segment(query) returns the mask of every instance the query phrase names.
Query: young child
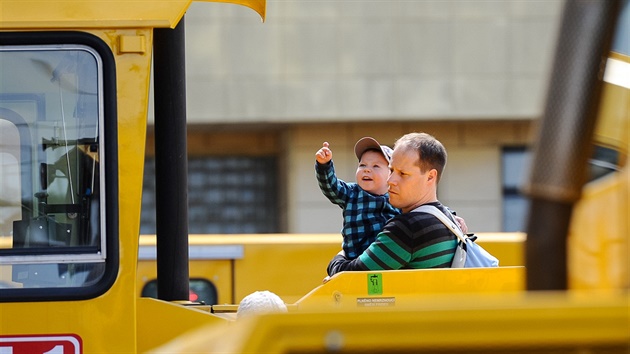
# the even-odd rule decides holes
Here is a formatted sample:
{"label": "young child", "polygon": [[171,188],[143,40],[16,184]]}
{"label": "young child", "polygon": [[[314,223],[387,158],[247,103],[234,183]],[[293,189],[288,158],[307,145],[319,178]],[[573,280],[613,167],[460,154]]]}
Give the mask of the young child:
{"label": "young child", "polygon": [[389,164],[391,157],[392,149],[379,143],[371,137],[363,137],[355,144],[354,151],[359,161],[356,173],[356,183],[348,183],[336,177],[332,157],[332,152],[327,142],[323,142],[323,147],[317,151],[315,168],[317,180],[322,193],[333,203],[338,205],[343,209],[342,247],[347,259],[354,259],[359,255],[373,242],[388,220],[394,216],[400,214],[400,210],[392,206],[389,201],[387,180],[389,176]]}

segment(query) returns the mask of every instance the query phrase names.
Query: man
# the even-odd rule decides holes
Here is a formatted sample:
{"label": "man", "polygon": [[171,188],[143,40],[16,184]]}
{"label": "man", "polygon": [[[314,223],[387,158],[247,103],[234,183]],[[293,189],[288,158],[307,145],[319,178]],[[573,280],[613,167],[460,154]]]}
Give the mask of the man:
{"label": "man", "polygon": [[414,211],[418,207],[425,204],[437,206],[445,215],[450,215],[448,209],[437,200],[437,186],[445,167],[447,158],[446,150],[438,140],[426,133],[411,133],[403,136],[395,143],[390,166],[391,173],[388,180],[390,202],[393,206],[402,210],[402,214],[390,219],[375,241],[355,260],[348,260],[342,250],[328,265],[329,277],[341,271],[434,268],[450,267],[457,243],[456,236],[433,215]]}

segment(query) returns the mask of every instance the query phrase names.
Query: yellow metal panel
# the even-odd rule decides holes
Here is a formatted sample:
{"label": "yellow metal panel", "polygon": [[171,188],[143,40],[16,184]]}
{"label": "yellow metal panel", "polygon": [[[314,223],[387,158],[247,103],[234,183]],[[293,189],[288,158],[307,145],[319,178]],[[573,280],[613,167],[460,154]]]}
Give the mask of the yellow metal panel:
{"label": "yellow metal panel", "polygon": [[198,352],[217,353],[267,352],[272,353],[313,352],[354,352],[503,353],[573,353],[588,352],[627,353],[630,347],[629,296],[625,294],[616,296],[601,296],[591,293],[581,295],[546,293],[521,295],[481,296],[418,296],[415,305],[393,310],[374,309],[359,311],[327,311],[321,308],[316,312],[292,312],[285,314],[269,314],[241,319],[232,323],[203,328],[188,334],[162,347],[158,352],[194,353]]}
{"label": "yellow metal panel", "polygon": [[525,290],[525,269],[521,267],[500,267],[496,268],[438,269],[345,272],[339,273],[334,276],[326,283],[314,289],[295,303],[300,310],[331,307],[338,309],[353,309],[363,307],[378,307],[391,309],[408,306],[417,302],[418,296],[433,294],[474,294],[515,293]]}
{"label": "yellow metal panel", "polygon": [[[232,282],[232,260],[191,260],[189,264],[189,274],[190,278],[202,278],[211,282],[217,288],[218,304],[234,303],[236,301],[233,297]],[[138,260],[137,287],[137,293],[139,297],[143,288],[148,282],[157,278],[156,264],[155,260]]]}
{"label": "yellow metal panel", "polygon": [[184,14],[192,0],[147,1],[137,0],[124,1],[84,0],[62,0],[58,1],[38,0],[29,1],[15,0],[3,0],[0,4],[2,13],[0,15],[0,27],[13,29],[62,28],[90,28],[151,27],[174,27]]}
{"label": "yellow metal panel", "polygon": [[[280,244],[246,244],[244,258],[235,262],[235,299],[237,303],[246,296],[258,290],[267,290],[279,295],[285,302],[290,303],[296,301],[315,287],[321,284],[326,275],[326,268],[329,262],[340,249],[340,235],[333,244],[288,243]],[[299,235],[294,238],[299,241]]]}
{"label": "yellow metal panel", "polygon": [[[337,234],[238,234],[234,235],[189,235],[189,245],[193,246],[218,245],[241,245],[244,250],[243,258],[232,261],[222,259],[190,260],[190,276],[206,278],[214,283],[218,290],[219,304],[238,303],[244,297],[258,290],[269,290],[279,295],[286,302],[291,303],[296,301],[320,284],[326,275],[326,265],[341,248],[341,236]],[[140,260],[139,265],[138,282],[138,291],[149,280],[155,277],[155,260]],[[141,235],[140,246],[155,246],[155,235]],[[301,267],[286,267],[299,261]]]}
{"label": "yellow metal panel", "polygon": [[126,53],[137,53],[141,54],[146,52],[147,43],[145,36],[130,36],[124,35],[126,36],[119,36],[119,45],[118,52],[119,54]]}
{"label": "yellow metal panel", "polygon": [[[127,0],[123,1],[111,0],[61,0],[57,1],[43,0],[1,0],[0,5],[0,28],[7,29],[75,28],[174,28],[190,6],[192,0],[147,1],[143,0]],[[225,2],[239,4],[250,8],[257,12],[264,21],[266,0],[211,0],[208,2]]]}
{"label": "yellow metal panel", "polygon": [[0,315],[0,335],[28,335],[73,334],[81,338],[84,353],[128,353],[135,352],[136,345],[135,332],[135,300],[123,285],[117,283],[109,292],[98,298],[87,301],[41,302],[2,304]]}
{"label": "yellow metal panel", "polygon": [[249,7],[260,15],[263,22],[265,20],[266,12],[266,0],[196,0],[194,1],[216,2],[220,2],[231,3]]}
{"label": "yellow metal panel", "polygon": [[209,262],[201,260],[191,260],[189,266],[189,270],[190,278],[204,278],[211,282],[217,288],[217,304],[230,304],[236,301],[234,298],[232,282],[233,280],[232,260],[216,260],[212,262]]}
{"label": "yellow metal panel", "polygon": [[[295,302],[321,284],[326,274],[326,267],[334,255],[340,250],[341,236],[337,234],[237,234],[233,235],[189,235],[190,246],[235,245],[242,245],[244,250],[243,258],[232,261],[222,259],[190,260],[190,276],[207,279],[213,282],[218,290],[219,304],[238,303],[244,297],[258,290],[268,290],[278,295],[287,303]],[[500,266],[523,266],[525,233],[480,233],[477,242],[500,259]],[[138,266],[138,295],[145,283],[155,278],[156,269],[155,260],[140,260]],[[141,235],[139,245],[155,247],[155,235]]]}
{"label": "yellow metal panel", "polygon": [[499,259],[499,266],[522,266],[525,264],[524,255],[524,247],[526,239],[526,233],[513,232],[515,233],[480,233],[475,235],[479,236],[475,242]]}
{"label": "yellow metal panel", "polygon": [[162,345],[169,340],[197,328],[210,324],[224,323],[226,319],[213,315],[209,311],[199,309],[192,306],[184,306],[180,304],[171,303],[149,298],[140,298],[137,303],[137,314],[138,326],[137,324],[138,345],[137,352],[143,353],[150,349]]}
{"label": "yellow metal panel", "polygon": [[[630,229],[629,222],[630,176],[630,158],[628,154],[630,150],[630,88],[616,85],[605,82],[602,95],[595,135],[595,143],[618,151],[620,171],[611,174],[589,183],[584,187],[581,200],[574,207],[567,245],[568,253],[568,268],[569,286],[573,289],[630,289]],[[612,58],[630,66],[630,58],[613,52]]]}
{"label": "yellow metal panel", "polygon": [[567,246],[568,252],[569,286],[574,289],[630,289],[630,244],[628,220],[629,210],[628,200],[630,196],[630,189],[629,185],[630,177],[627,165],[621,172],[603,178],[586,186],[583,191],[583,198],[575,205]]}
{"label": "yellow metal panel", "polygon": [[[602,91],[602,98],[599,108],[597,125],[596,126],[594,139],[598,144],[618,150],[624,155],[629,154],[628,145],[630,130],[630,88],[613,84],[605,81]],[[630,56],[626,56],[616,53],[612,53],[608,61],[616,61],[617,67],[622,66],[625,70],[616,72],[615,75],[630,75]],[[618,81],[622,78],[614,78]]]}

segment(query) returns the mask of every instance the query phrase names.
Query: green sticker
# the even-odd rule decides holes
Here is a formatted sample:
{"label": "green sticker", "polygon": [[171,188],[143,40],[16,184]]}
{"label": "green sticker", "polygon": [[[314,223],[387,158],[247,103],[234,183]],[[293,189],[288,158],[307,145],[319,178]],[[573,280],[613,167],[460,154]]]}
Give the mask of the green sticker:
{"label": "green sticker", "polygon": [[382,295],[383,291],[382,286],[382,274],[380,273],[369,273],[368,276],[368,295]]}

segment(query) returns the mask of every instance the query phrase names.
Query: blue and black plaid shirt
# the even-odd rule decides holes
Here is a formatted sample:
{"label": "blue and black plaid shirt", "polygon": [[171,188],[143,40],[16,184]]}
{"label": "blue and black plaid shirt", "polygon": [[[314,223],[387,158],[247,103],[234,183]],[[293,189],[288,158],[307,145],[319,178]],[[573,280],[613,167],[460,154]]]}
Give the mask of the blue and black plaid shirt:
{"label": "blue and black plaid shirt", "polygon": [[343,210],[343,227],[341,232],[343,237],[342,247],[348,259],[353,259],[359,256],[374,240],[389,219],[400,214],[400,210],[392,206],[389,202],[389,195],[373,195],[363,190],[358,184],[345,182],[336,177],[333,162],[322,165],[316,162],[315,167],[318,184],[322,192],[331,202],[340,206]]}

